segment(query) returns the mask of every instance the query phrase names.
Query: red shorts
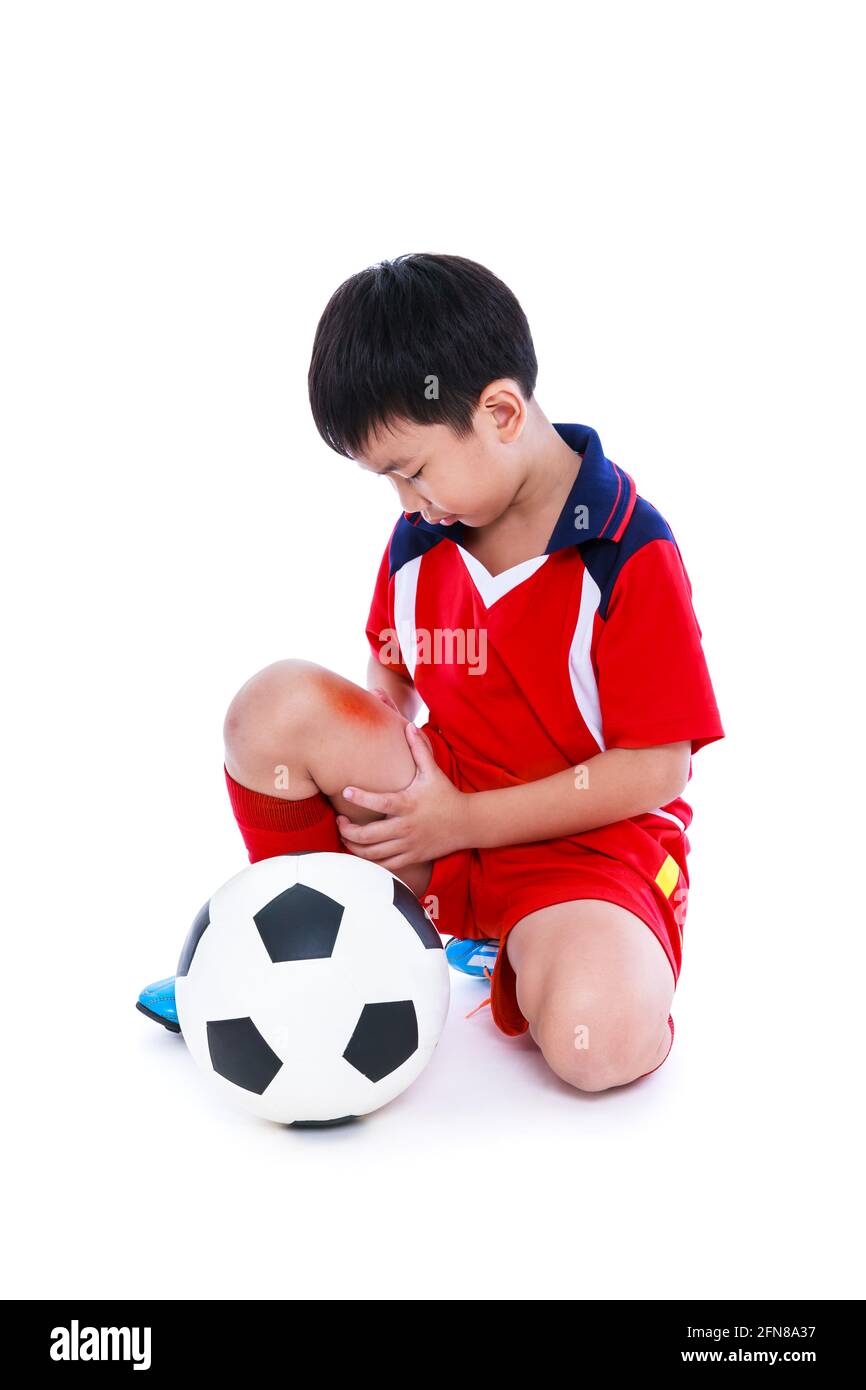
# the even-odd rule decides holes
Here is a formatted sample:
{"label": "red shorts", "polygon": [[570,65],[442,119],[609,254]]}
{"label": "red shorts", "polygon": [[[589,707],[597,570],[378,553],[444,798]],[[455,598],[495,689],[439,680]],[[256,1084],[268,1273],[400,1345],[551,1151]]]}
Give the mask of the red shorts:
{"label": "red shorts", "polygon": [[[503,944],[511,928],[530,912],[561,902],[598,898],[622,906],[642,920],[654,934],[666,953],[676,984],[679,974],[688,885],[684,848],[678,849],[678,892],[674,894],[630,865],[564,838],[486,849],[461,849],[435,861],[431,880],[421,898],[441,933],[462,938],[498,938]],[[517,1003],[515,974],[501,943],[491,983],[491,1011],[498,1029],[511,1036],[524,1033],[529,1026]],[[456,757],[442,735],[429,722],[422,727],[430,741],[436,763],[456,786],[463,788]]]}

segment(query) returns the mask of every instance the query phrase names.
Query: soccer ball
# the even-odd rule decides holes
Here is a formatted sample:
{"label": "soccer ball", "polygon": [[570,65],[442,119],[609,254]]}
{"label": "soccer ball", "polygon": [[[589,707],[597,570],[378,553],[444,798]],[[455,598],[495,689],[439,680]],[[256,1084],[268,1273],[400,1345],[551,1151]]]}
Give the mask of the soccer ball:
{"label": "soccer ball", "polygon": [[415,1080],[430,1059],[444,1027],[449,1005],[449,971],[439,934],[414,893],[388,869],[350,854],[315,852],[266,859],[249,866],[219,889],[199,912],[185,942],[177,970],[176,998],[180,1030],[195,1060],[230,1101],[255,1114],[282,1123],[327,1123],[369,1113],[395,1098]]}

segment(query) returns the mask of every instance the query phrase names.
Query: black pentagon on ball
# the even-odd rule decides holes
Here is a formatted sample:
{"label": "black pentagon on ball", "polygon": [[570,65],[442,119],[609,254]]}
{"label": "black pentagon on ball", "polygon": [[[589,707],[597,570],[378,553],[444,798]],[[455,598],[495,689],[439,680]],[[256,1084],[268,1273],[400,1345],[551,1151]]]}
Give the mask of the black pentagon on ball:
{"label": "black pentagon on ball", "polygon": [[271,900],[254,917],[255,924],[272,962],[277,963],[292,961],[330,958],[333,950],[345,908],[329,896],[305,885],[295,884]]}
{"label": "black pentagon on ball", "polygon": [[437,930],[415,894],[401,881],[394,876],[393,883],[393,904],[412,927],[426,949],[443,949],[441,939]]}
{"label": "black pentagon on ball", "polygon": [[250,1092],[261,1095],[281,1068],[282,1063],[259,1032],[250,1017],[207,1021],[207,1040],[212,1065],[215,1072],[234,1084]]}
{"label": "black pentagon on ball", "polygon": [[348,1122],[357,1120],[358,1116],[352,1114],[325,1120],[297,1120],[290,1123],[290,1127],[301,1128],[314,1128],[338,1126]]}
{"label": "black pentagon on ball", "polygon": [[201,908],[195,918],[186,938],[176,971],[176,975],[182,977],[188,974],[196,949],[202,936],[210,921],[209,914],[209,900]]}
{"label": "black pentagon on ball", "polygon": [[364,1006],[351,1038],[343,1054],[346,1061],[373,1082],[377,1082],[394,1071],[415,1053],[418,1046],[418,1023],[414,1005],[411,1000],[373,1003]]}

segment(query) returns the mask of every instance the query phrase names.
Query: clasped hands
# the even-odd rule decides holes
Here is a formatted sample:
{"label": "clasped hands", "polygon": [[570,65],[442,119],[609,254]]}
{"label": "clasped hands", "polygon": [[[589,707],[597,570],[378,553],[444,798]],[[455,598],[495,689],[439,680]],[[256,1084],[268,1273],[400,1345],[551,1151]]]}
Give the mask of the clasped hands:
{"label": "clasped hands", "polygon": [[[404,732],[415,762],[415,777],[406,788],[385,792],[375,792],[354,786],[343,787],[343,796],[360,807],[383,813],[382,818],[357,826],[344,815],[337,815],[338,830],[344,845],[354,854],[380,864],[392,872],[413,864],[435,860],[468,844],[469,806],[471,794],[459,791],[435,762],[429,739],[410,721],[405,724]],[[399,714],[397,707],[383,690],[371,692]]]}

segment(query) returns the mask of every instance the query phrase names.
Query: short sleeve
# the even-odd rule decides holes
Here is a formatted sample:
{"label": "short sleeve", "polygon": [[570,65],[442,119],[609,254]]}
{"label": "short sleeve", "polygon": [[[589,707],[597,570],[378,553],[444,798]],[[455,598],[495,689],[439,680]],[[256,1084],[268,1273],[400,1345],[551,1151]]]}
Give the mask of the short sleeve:
{"label": "short sleeve", "polygon": [[389,537],[378,571],[366,626],[366,634],[371,651],[381,664],[410,680],[411,676],[402,659],[392,608],[393,587],[390,577],[390,547],[391,541]]}
{"label": "short sleeve", "polygon": [[649,541],[628,558],[617,575],[597,642],[596,669],[605,747],[635,748],[691,740],[693,754],[701,747],[725,736],[702,645],[702,634],[692,604],[691,585],[675,540],[662,538]]}

